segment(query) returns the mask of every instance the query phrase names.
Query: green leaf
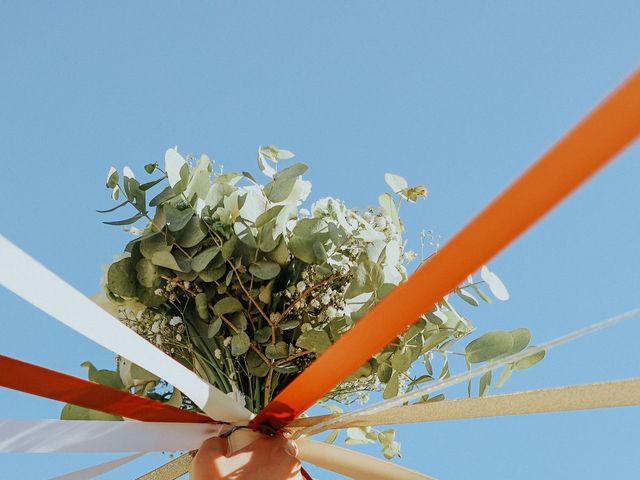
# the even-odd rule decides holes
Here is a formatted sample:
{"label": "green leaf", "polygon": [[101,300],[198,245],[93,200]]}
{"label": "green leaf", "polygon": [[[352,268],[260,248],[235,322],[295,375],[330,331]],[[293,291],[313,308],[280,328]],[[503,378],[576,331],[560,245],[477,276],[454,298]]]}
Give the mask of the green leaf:
{"label": "green leaf", "polygon": [[302,349],[309,350],[317,354],[321,353],[331,345],[331,341],[327,333],[323,330],[310,330],[301,334],[296,341],[296,345]]}
{"label": "green leaf", "polygon": [[399,391],[399,376],[397,372],[394,372],[391,376],[383,392],[383,399],[388,399],[393,398],[397,396]]}
{"label": "green leaf", "polygon": [[197,254],[193,259],[191,265],[193,270],[197,272],[202,272],[209,264],[218,254],[220,251],[220,247],[214,246],[206,249]]}
{"label": "green leaf", "polygon": [[116,389],[120,390],[125,388],[118,372],[105,369],[98,370],[91,362],[85,361],[80,366],[88,370],[88,377],[90,381]]}
{"label": "green leaf", "polygon": [[278,323],[278,327],[281,331],[285,331],[294,329],[300,325],[300,322],[297,320],[286,320],[288,321],[283,321]]}
{"label": "green leaf", "polygon": [[381,209],[383,213],[391,218],[393,223],[399,231],[402,231],[402,225],[400,221],[398,212],[393,199],[388,193],[383,193],[378,198]]}
{"label": "green leaf", "polygon": [[208,302],[206,293],[200,293],[195,296],[195,303],[197,312],[199,317],[203,320],[207,320],[209,315],[208,308]]}
{"label": "green leaf", "polygon": [[257,353],[252,350],[248,350],[246,357],[246,362],[247,368],[249,375],[255,376],[259,378],[262,378],[268,375],[269,367]]}
{"label": "green leaf", "polygon": [[463,289],[457,288],[455,291],[456,295],[457,295],[463,300],[467,303],[475,307],[479,307],[479,303],[475,297]]}
{"label": "green leaf", "polygon": [[131,217],[123,220],[117,221],[102,222],[103,224],[116,226],[129,225],[134,223],[144,217],[143,213],[139,213]]}
{"label": "green leaf", "polygon": [[157,166],[157,164],[155,163],[149,163],[144,166],[144,170],[149,174],[152,174],[155,170]]}
{"label": "green leaf", "polygon": [[513,364],[513,369],[518,370],[522,370],[527,369],[531,367],[541,361],[545,356],[545,350],[540,352],[536,353],[526,357],[518,361]]}
{"label": "green leaf", "polygon": [[119,180],[119,176],[117,171],[114,167],[110,167],[109,171],[108,172],[106,183],[106,187],[112,189],[118,186]]}
{"label": "green leaf", "polygon": [[254,335],[255,340],[259,343],[265,343],[270,340],[271,336],[271,331],[270,327],[266,326],[268,327],[263,327],[257,330],[256,331]]}
{"label": "green leaf", "polygon": [[146,191],[152,188],[156,185],[163,181],[166,177],[161,177],[157,179],[140,185],[140,190],[145,191]]}
{"label": "green leaf", "polygon": [[241,303],[237,298],[231,297],[225,297],[217,302],[214,306],[214,313],[219,316],[240,311],[244,308]]}
{"label": "green leaf", "polygon": [[210,338],[214,337],[220,330],[222,325],[222,321],[221,318],[215,318],[208,326],[207,333],[207,337]]}
{"label": "green leaf", "polygon": [[518,328],[510,332],[513,338],[514,342],[513,347],[509,354],[514,354],[518,353],[523,350],[528,346],[531,339],[531,335],[530,331],[526,328]]}
{"label": "green leaf", "polygon": [[173,187],[168,186],[152,199],[149,203],[150,206],[153,207],[161,205],[177,196],[177,193],[171,188]]}
{"label": "green leaf", "polygon": [[393,369],[399,373],[404,373],[410,368],[411,364],[411,352],[406,349],[398,349],[392,357],[391,362]]}
{"label": "green leaf", "polygon": [[137,279],[140,284],[145,287],[150,288],[156,286],[159,279],[158,268],[152,262],[145,258],[141,258],[136,265]]}
{"label": "green leaf", "polygon": [[237,329],[242,331],[246,329],[248,325],[247,320],[243,312],[235,312],[231,317],[230,321]]}
{"label": "green leaf", "polygon": [[280,239],[276,247],[264,255],[269,260],[274,262],[280,265],[281,267],[287,265],[289,262],[290,253],[284,238],[280,237]]}
{"label": "green leaf", "polygon": [[270,344],[266,346],[265,351],[265,356],[272,360],[282,359],[287,357],[289,353],[289,345],[285,342],[281,341],[274,344]]}
{"label": "green leaf", "polygon": [[486,394],[488,390],[491,383],[492,375],[492,371],[487,372],[481,376],[479,383],[479,396],[482,397]]}
{"label": "green leaf", "polygon": [[267,199],[274,203],[285,201],[291,193],[296,181],[296,177],[287,177],[279,179],[275,179],[266,185],[263,191]]}
{"label": "green leaf", "polygon": [[214,282],[220,279],[225,275],[226,271],[226,265],[216,266],[215,267],[215,263],[210,265],[206,268],[200,272],[199,277],[205,282]]}
{"label": "green leaf", "polygon": [[136,293],[137,285],[136,271],[133,266],[131,257],[126,257],[111,265],[107,273],[107,284],[109,291],[121,297],[126,297],[130,298],[135,297]]}
{"label": "green leaf", "polygon": [[97,213],[109,213],[114,211],[128,204],[129,203],[128,200],[116,205],[116,206],[106,210],[96,210]]}
{"label": "green leaf", "polygon": [[465,349],[467,360],[471,363],[479,363],[493,359],[508,353],[513,349],[514,341],[512,334],[506,331],[494,331],[486,334],[469,343]]}
{"label": "green leaf", "polygon": [[222,255],[225,260],[229,260],[232,257],[235,246],[238,239],[236,236],[233,236],[223,244],[221,250]]}
{"label": "green leaf", "polygon": [[165,208],[166,220],[166,224],[170,231],[175,232],[180,230],[185,227],[194,214],[194,211],[190,208],[185,208],[184,210],[180,210],[172,205],[168,204],[163,208]]}
{"label": "green leaf", "polygon": [[340,432],[340,430],[332,430],[327,437],[323,440],[325,443],[332,444],[335,442]]}
{"label": "green leaf", "polygon": [[271,280],[271,281],[267,283],[268,284],[261,287],[260,288],[260,289],[258,297],[263,303],[267,304],[267,305],[271,303],[273,289],[275,281],[276,280]]}
{"label": "green leaf", "polygon": [[157,382],[159,379],[159,377],[145,369],[134,363],[131,363],[130,375],[136,382],[142,383]]}
{"label": "green leaf", "polygon": [[248,335],[244,332],[240,332],[231,336],[231,352],[233,356],[239,356],[245,354],[249,350],[250,346],[250,339]]}
{"label": "green leaf", "polygon": [[302,175],[308,170],[308,166],[302,163],[296,163],[276,173],[273,178],[276,180],[281,180],[291,178],[297,179],[296,178]]}
{"label": "green leaf", "polygon": [[159,251],[154,253],[150,261],[155,265],[171,269],[175,271],[184,272],[185,270],[180,267],[172,253],[168,251],[164,250],[165,251]]}
{"label": "green leaf", "polygon": [[270,208],[258,216],[254,225],[258,228],[260,228],[266,224],[270,221],[277,217],[277,216],[284,207],[284,205],[277,205]]}
{"label": "green leaf", "polygon": [[386,364],[380,364],[376,373],[381,383],[388,383],[393,373],[393,369],[390,366]]}
{"label": "green leaf", "polygon": [[249,272],[259,279],[264,280],[269,280],[275,278],[280,272],[280,266],[276,263],[261,260],[249,266]]}
{"label": "green leaf", "polygon": [[201,225],[201,221],[198,216],[194,215],[180,231],[176,235],[176,242],[183,247],[188,248],[195,246],[205,238],[206,234]]}
{"label": "green leaf", "polygon": [[384,275],[382,270],[379,265],[366,258],[359,262],[351,282],[345,293],[345,298],[353,298],[364,293],[368,293],[376,291],[384,282]]}
{"label": "green leaf", "polygon": [[160,232],[155,233],[143,238],[140,243],[140,251],[143,256],[148,259],[152,259],[153,255],[157,252],[164,251],[170,252],[172,246],[167,244],[164,234]]}

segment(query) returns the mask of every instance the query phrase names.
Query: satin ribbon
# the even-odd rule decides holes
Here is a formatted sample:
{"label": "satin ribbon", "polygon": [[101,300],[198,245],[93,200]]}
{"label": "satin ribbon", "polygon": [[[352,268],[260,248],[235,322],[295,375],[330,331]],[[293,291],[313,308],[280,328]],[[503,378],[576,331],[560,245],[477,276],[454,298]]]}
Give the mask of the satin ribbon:
{"label": "satin ribbon", "polygon": [[51,399],[131,419],[143,421],[181,422],[188,423],[211,423],[214,421],[208,417],[135,395],[106,386],[31,364],[2,355],[0,355],[0,386]]}
{"label": "satin ribbon", "polygon": [[154,373],[180,390],[213,419],[245,424],[254,416],[218,389],[205,382],[194,373],[145,340],[6,239],[0,234],[0,284],[59,321],[102,346]]}
{"label": "satin ribbon", "polygon": [[63,452],[137,452],[180,451],[197,449],[208,438],[228,433],[230,426],[222,424],[207,424],[156,422],[73,420],[69,421],[59,420],[0,420],[0,452],[46,453]]}
{"label": "satin ribbon", "polygon": [[404,283],[397,287],[353,327],[289,384],[252,422],[256,425],[266,425],[276,430],[285,426],[378,352],[437,302],[524,232],[640,135],[640,71],[637,71],[572,130],[445,245],[438,253],[426,262]]}
{"label": "satin ribbon", "polygon": [[142,452],[128,456],[106,462],[76,471],[51,478],[50,480],[89,480],[109,472],[126,464],[134,461],[144,455]]}
{"label": "satin ribbon", "polygon": [[415,423],[423,423],[437,421],[557,412],[631,406],[640,406],[640,378],[632,379],[545,389],[475,398],[467,398],[402,406],[376,413],[367,414],[365,409],[361,415],[353,419],[342,419],[343,415],[339,414],[298,418],[287,427],[293,429],[313,427],[330,419],[335,420],[329,427],[320,429],[317,433],[330,429]]}

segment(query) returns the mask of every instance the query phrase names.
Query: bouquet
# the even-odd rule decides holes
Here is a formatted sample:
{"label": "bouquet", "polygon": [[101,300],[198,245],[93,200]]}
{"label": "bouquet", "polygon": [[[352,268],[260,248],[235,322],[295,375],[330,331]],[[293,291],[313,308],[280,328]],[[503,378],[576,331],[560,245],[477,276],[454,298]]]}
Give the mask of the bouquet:
{"label": "bouquet", "polygon": [[[157,178],[141,183],[127,166],[121,175],[111,167],[106,184],[117,205],[100,213],[111,213],[128,206],[136,212],[131,218],[103,223],[125,227],[134,237],[106,271],[102,287],[112,313],[131,329],[253,412],[258,412],[294,378],[401,282],[406,281],[408,265],[418,257],[406,244],[399,212],[402,203],[414,203],[428,195],[425,186],[410,186],[402,176],[387,173],[385,179],[390,191],[379,195],[377,206],[360,211],[333,197],[324,197],[305,208],[312,184],[302,178],[308,167],[302,163],[285,164],[294,154],[272,145],[258,149],[257,164],[267,179],[263,185],[247,172],[226,172],[206,156],[183,158],[175,148],[166,151],[164,166],[149,163],[143,169]],[[449,376],[449,354],[463,355],[467,366],[525,349],[531,337],[527,329],[491,332],[468,343],[463,352],[451,352],[451,347],[474,330],[471,321],[457,312],[451,294],[328,394],[322,404],[333,411],[342,411],[338,403],[367,402],[370,395],[379,392],[386,400],[426,382]],[[116,371],[99,370],[88,361],[89,379],[186,409],[198,409],[189,399],[164,381],[125,359],[118,357]],[[509,294],[498,276],[484,267],[477,282],[472,276],[452,294],[473,307],[492,300],[480,287],[484,283],[495,298],[506,300]],[[387,459],[399,455],[400,445],[392,429],[380,432],[367,428],[349,428],[346,443],[380,442]],[[115,418],[69,405],[63,408],[62,418]],[[503,384],[513,369],[527,368],[541,359],[540,355],[505,369],[496,384]],[[481,378],[478,393],[483,396],[491,384],[491,374]],[[424,261],[429,232],[420,235],[420,261]],[[434,354],[441,359],[434,370]],[[420,401],[438,401],[439,396]],[[336,441],[336,431],[327,440]]]}

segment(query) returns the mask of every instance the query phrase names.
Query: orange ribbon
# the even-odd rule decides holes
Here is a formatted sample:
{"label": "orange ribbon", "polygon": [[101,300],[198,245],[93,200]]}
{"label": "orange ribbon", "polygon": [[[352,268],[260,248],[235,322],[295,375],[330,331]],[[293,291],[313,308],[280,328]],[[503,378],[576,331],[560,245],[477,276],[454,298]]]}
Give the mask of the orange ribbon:
{"label": "orange ribbon", "polygon": [[428,311],[442,298],[524,232],[634,140],[640,133],[640,70],[636,72],[466,226],[436,255],[422,265],[407,281],[396,288],[349,331],[288,385],[253,421],[253,425],[261,425],[277,430],[285,426],[388,344],[422,314]]}
{"label": "orange ribbon", "polygon": [[205,416],[131,394],[123,391],[31,364],[5,356],[0,355],[0,386],[99,411],[136,420],[151,422],[211,423],[215,421]]}

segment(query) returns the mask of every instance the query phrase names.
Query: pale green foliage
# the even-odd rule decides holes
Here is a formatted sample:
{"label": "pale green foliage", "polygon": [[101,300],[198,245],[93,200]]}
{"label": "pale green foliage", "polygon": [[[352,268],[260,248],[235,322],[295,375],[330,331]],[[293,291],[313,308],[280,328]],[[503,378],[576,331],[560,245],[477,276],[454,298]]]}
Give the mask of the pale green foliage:
{"label": "pale green foliage", "polygon": [[[126,200],[102,213],[110,213],[130,205],[134,211],[127,218],[105,223],[124,226],[135,236],[125,247],[125,254],[108,268],[104,289],[111,300],[120,306],[120,318],[125,324],[224,392],[229,393],[257,413],[287,384],[407,277],[406,265],[417,255],[405,250],[404,229],[399,213],[402,202],[412,203],[428,195],[424,185],[412,186],[400,175],[388,173],[384,178],[390,190],[378,196],[378,206],[358,211],[331,197],[321,198],[307,209],[302,209],[312,185],[301,177],[309,169],[305,164],[288,162],[294,154],[271,144],[258,150],[257,163],[266,180],[262,185],[249,172],[226,172],[206,155],[184,157],[174,148],[167,150],[163,164],[146,164],[145,172],[156,177],[141,184],[127,166],[121,176],[111,167],[105,181],[115,199],[123,191]],[[473,331],[472,323],[452,306],[453,295],[441,300],[438,304],[325,397],[342,403],[365,402],[370,392],[380,392],[389,399],[435,379],[448,377],[450,348]],[[527,348],[531,336],[525,329],[487,333],[468,344],[463,354],[468,365]],[[156,398],[161,380],[126,363],[119,366],[118,375],[89,366],[89,375],[102,383]],[[509,294],[497,275],[483,267],[480,282],[469,281],[454,290],[455,296],[473,308],[493,300],[481,289],[483,282],[496,299],[506,300]],[[393,430],[354,429],[347,429],[348,444],[379,442],[387,459],[399,456],[400,445]],[[189,399],[168,390],[160,399],[192,409]],[[510,366],[509,372],[533,365],[540,357],[535,355]],[[481,380],[480,395],[487,393],[491,383],[491,374]],[[438,374],[431,361],[434,353],[444,360]],[[437,402],[441,396],[420,400]],[[67,418],[76,410],[65,409]],[[505,382],[506,373],[497,382]]]}

